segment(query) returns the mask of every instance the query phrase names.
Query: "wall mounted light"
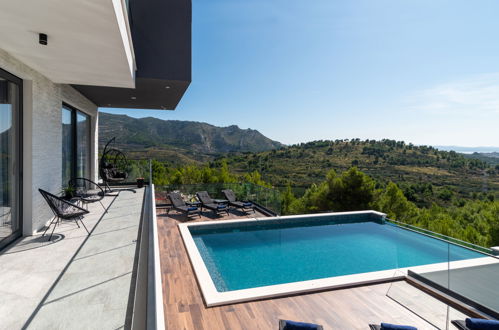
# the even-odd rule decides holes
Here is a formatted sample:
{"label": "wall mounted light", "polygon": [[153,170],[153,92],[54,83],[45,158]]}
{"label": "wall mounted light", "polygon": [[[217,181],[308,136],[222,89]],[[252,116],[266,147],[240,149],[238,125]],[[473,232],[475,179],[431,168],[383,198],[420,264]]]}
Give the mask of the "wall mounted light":
{"label": "wall mounted light", "polygon": [[46,34],[42,33],[40,33],[39,36],[39,43],[42,45],[47,45],[48,42],[48,38]]}

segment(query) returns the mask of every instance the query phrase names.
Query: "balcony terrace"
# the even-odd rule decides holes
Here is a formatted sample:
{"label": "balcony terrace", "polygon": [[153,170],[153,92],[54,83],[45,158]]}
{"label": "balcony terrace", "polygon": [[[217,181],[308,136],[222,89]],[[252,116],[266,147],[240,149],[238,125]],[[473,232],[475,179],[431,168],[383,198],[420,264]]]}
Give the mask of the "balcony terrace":
{"label": "balcony terrace", "polygon": [[[185,216],[174,211],[168,212],[162,199],[164,188],[158,187],[157,200],[153,199],[154,185],[134,192],[123,190],[114,196],[105,196],[106,213],[99,204],[90,204],[90,214],[83,219],[91,233],[87,235],[83,228],[79,228],[72,222],[63,222],[56,228],[52,242],[40,234],[20,239],[0,254],[0,292],[2,299],[0,310],[0,329],[90,328],[95,329],[277,329],[279,318],[323,324],[324,329],[366,329],[370,323],[378,324],[382,322],[413,325],[420,329],[452,328],[450,320],[487,315],[470,305],[466,305],[450,295],[436,290],[423,281],[394,274],[393,279],[379,282],[243,302],[207,307],[177,225],[186,222]],[[255,213],[247,213],[231,210],[230,214],[217,217],[206,210],[201,217],[189,221],[200,223],[222,223],[226,220],[264,218],[270,211],[263,207]],[[260,203],[270,205],[272,194],[258,192]],[[249,196],[256,197],[255,189],[245,189]]]}
{"label": "balcony terrace", "polygon": [[[89,205],[89,213],[83,220],[89,231],[89,236],[83,227],[79,228],[74,222],[64,221],[56,227],[52,240],[48,242],[48,234],[44,237],[40,234],[20,239],[0,254],[0,293],[2,300],[0,307],[0,329],[72,329],[76,328],[97,329],[131,328],[135,322],[134,328],[146,328],[137,325],[145,322],[144,317],[139,321],[138,315],[145,313],[138,304],[140,295],[138,290],[141,271],[138,263],[140,252],[139,244],[142,240],[140,236],[142,230],[148,203],[147,193],[151,188],[142,189],[135,189],[136,193],[124,190],[112,196],[107,196],[102,200],[107,212],[97,203]],[[147,284],[142,292],[147,291]]]}

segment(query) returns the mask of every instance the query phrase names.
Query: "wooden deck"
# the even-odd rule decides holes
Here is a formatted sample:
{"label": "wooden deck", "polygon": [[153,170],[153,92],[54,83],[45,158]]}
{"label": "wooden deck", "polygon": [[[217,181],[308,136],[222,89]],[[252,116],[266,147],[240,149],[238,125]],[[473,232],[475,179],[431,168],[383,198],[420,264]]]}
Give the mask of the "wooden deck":
{"label": "wooden deck", "polygon": [[[390,283],[327,291],[316,293],[216,307],[206,308],[181,237],[177,225],[184,217],[173,212],[167,217],[165,211],[158,209],[158,221],[163,285],[165,321],[168,329],[178,330],[185,329],[191,330],[198,329],[210,330],[227,329],[233,330],[242,329],[278,329],[278,319],[288,319],[322,324],[326,330],[335,329],[368,329],[368,323],[387,322],[412,325],[420,329],[436,329],[432,325],[401,305],[411,302],[427,307],[428,315],[422,315],[440,328],[445,328],[446,305],[423,293],[404,281],[396,282],[396,286]],[[195,221],[213,221],[209,214]],[[394,299],[394,295],[404,297],[403,303]],[[236,217],[233,215],[217,221]],[[255,217],[251,214],[240,217]],[[439,306],[431,308],[427,306]]]}

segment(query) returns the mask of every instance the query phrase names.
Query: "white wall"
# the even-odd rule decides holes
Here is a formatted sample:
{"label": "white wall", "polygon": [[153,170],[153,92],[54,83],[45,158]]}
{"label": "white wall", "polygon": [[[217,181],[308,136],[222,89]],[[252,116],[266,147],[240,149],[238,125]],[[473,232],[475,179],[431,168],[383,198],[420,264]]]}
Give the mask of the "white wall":
{"label": "white wall", "polygon": [[23,79],[23,231],[23,235],[31,235],[43,227],[51,218],[51,212],[38,190],[40,188],[56,194],[60,193],[62,180],[62,135],[61,112],[62,102],[66,103],[90,115],[91,121],[91,144],[90,148],[91,164],[91,178],[97,180],[97,121],[98,115],[97,106],[83,96],[69,85],[55,84],[45,77],[22,63],[4,51],[0,49],[0,68]]}

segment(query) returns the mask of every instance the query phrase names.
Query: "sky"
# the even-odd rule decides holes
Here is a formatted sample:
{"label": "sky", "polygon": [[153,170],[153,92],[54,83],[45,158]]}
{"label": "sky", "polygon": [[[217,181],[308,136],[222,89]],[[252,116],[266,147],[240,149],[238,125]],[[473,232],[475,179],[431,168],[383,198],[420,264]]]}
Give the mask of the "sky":
{"label": "sky", "polygon": [[324,139],[358,138],[365,139],[379,139],[386,138],[427,145],[499,146],[499,138],[499,1],[495,0],[390,0],[192,0],[193,11],[192,50],[192,83],[175,111],[154,110],[104,109],[100,111],[127,114],[134,117],[152,116],[162,119],[203,121],[218,126],[237,125],[242,128],[256,129],[269,138],[288,144]]}

